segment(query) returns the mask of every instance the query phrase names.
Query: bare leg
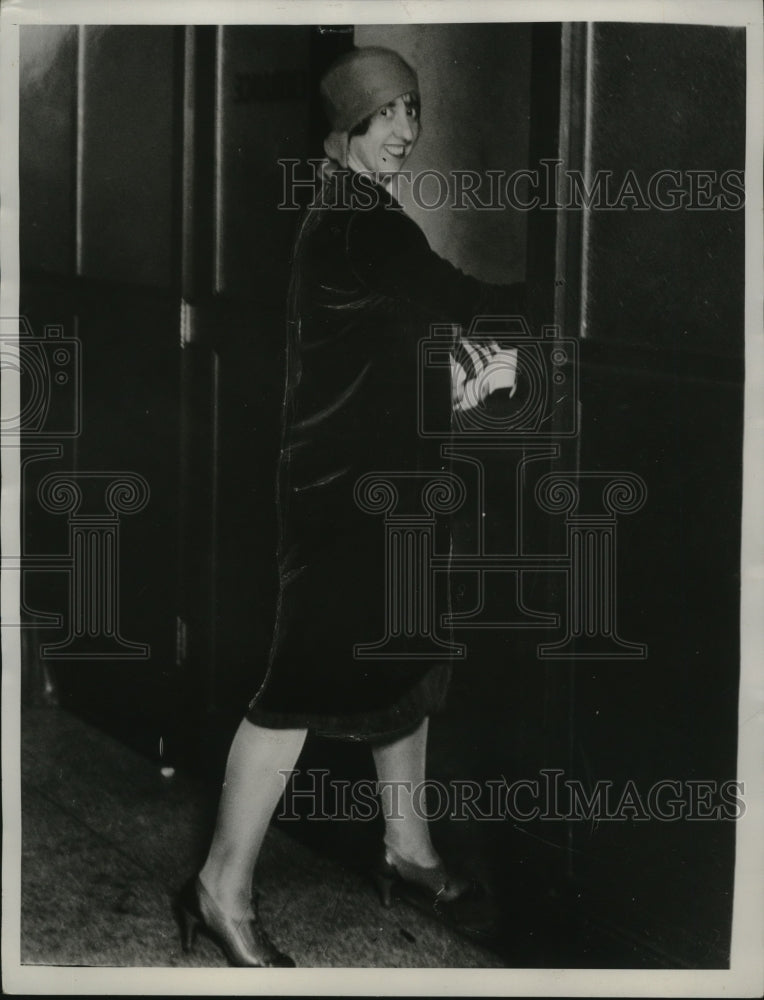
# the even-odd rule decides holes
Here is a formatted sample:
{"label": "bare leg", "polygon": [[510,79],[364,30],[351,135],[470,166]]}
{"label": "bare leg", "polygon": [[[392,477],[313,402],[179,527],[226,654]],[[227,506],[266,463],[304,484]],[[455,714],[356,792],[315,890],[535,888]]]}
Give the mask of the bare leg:
{"label": "bare leg", "polygon": [[424,867],[436,866],[441,860],[431,841],[428,823],[423,813],[424,802],[421,791],[416,795],[412,794],[425,779],[427,733],[429,719],[425,718],[419,727],[411,733],[386,744],[373,746],[373,754],[380,786],[380,795],[385,818],[385,845],[401,858]]}
{"label": "bare leg", "polygon": [[230,749],[214,835],[207,859],[200,873],[200,878],[207,891],[222,910],[233,916],[245,913],[249,909],[255,864],[274,810],[284,790],[289,775],[279,772],[290,772],[294,769],[307,733],[307,729],[272,729],[257,726],[244,719],[238,729]]}

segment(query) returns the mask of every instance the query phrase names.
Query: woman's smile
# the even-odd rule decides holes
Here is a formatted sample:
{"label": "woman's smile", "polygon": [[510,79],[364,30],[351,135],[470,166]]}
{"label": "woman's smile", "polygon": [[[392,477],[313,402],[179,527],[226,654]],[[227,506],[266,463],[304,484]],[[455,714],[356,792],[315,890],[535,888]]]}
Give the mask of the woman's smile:
{"label": "woman's smile", "polygon": [[348,149],[348,165],[357,172],[392,173],[399,171],[411,152],[419,135],[419,123],[417,109],[410,95],[402,95],[377,110],[371,118],[365,134],[352,136]]}

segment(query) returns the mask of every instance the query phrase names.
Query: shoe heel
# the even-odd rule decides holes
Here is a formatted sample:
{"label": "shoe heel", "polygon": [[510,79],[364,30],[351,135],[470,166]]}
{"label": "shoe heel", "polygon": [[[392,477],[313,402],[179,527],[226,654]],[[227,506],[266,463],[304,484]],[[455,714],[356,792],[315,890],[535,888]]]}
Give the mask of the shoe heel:
{"label": "shoe heel", "polygon": [[384,908],[388,909],[392,906],[393,896],[392,892],[394,881],[394,877],[383,873],[375,873],[373,879],[379,895],[381,903]]}
{"label": "shoe heel", "polygon": [[196,941],[199,924],[199,918],[180,903],[179,902],[176,906],[176,915],[180,931],[182,949],[185,953],[189,953],[193,951]]}

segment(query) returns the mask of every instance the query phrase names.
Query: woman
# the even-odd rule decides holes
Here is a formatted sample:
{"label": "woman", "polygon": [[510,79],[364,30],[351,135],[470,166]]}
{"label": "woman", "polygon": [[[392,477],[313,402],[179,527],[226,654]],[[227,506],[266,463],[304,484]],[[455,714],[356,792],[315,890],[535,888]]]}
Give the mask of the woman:
{"label": "woman", "polygon": [[[416,482],[445,468],[438,449],[417,433],[419,343],[433,322],[468,325],[475,314],[519,312],[524,288],[481,284],[436,255],[389,190],[420,134],[418,80],[412,68],[393,51],[372,47],[353,50],[335,62],[322,81],[322,97],[333,129],[324,144],[329,160],[319,196],[305,217],[295,247],[289,309],[286,386],[282,446],[278,477],[280,594],[267,675],[232,743],[213,842],[201,873],[182,890],[178,903],[185,947],[189,947],[199,924],[222,945],[233,965],[282,966],[295,964],[266,937],[251,897],[255,863],[270,820],[284,788],[283,775],[293,771],[308,731],[370,743],[386,817],[384,844],[375,875],[384,902],[389,904],[393,890],[459,923],[477,895],[474,884],[449,876],[431,841],[427,822],[416,808],[410,791],[424,781],[428,718],[444,705],[450,663],[412,658],[364,659],[355,648],[378,640],[385,632],[385,554],[380,521],[362,510],[353,496],[356,483],[367,473],[390,474],[399,485],[399,504],[413,504]],[[441,426],[448,427],[452,403],[451,375],[448,366],[429,371],[428,406],[440,409]]]}

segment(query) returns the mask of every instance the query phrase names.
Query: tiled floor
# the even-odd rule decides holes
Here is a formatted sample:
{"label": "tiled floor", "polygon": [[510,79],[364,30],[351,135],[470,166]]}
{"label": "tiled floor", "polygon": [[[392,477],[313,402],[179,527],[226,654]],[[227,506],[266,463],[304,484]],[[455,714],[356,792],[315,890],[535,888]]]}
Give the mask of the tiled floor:
{"label": "tiled floor", "polygon": [[[216,946],[202,938],[192,956],[182,954],[171,908],[172,893],[195,868],[205,825],[205,792],[183,773],[164,779],[155,765],[59,708],[26,709],[22,719],[22,876],[21,957],[24,964],[144,967],[223,966],[227,963]],[[402,905],[389,911],[382,909],[372,889],[358,872],[321,857],[280,830],[270,830],[258,867],[262,917],[273,939],[303,967],[412,967],[499,968],[502,961]]]}

